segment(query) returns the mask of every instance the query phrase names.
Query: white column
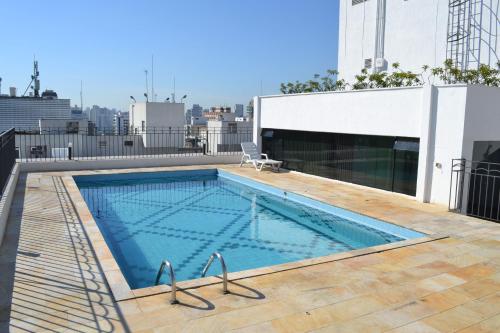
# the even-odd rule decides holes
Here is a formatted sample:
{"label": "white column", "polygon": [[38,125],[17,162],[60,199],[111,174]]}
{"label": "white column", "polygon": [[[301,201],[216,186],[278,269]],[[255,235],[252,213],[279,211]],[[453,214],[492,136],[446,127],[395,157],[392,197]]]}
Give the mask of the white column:
{"label": "white column", "polygon": [[260,134],[261,130],[261,99],[258,95],[253,98],[253,105],[254,103],[253,112],[253,141],[256,145],[259,152],[261,152],[262,147],[261,136]]}
{"label": "white column", "polygon": [[417,200],[423,202],[430,202],[432,183],[435,143],[435,132],[437,103],[437,88],[433,85],[427,85],[423,87],[420,137],[419,154],[416,196]]}

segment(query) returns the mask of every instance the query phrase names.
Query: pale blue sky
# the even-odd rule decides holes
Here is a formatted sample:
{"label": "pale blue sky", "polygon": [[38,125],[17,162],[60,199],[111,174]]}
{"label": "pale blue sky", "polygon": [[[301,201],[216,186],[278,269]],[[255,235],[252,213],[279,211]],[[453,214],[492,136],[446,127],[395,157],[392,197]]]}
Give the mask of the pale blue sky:
{"label": "pale blue sky", "polygon": [[116,1],[74,0],[40,1],[25,0],[21,1],[2,1],[0,12],[0,75],[3,79],[1,92],[6,93],[9,86],[16,86],[22,94],[29,81],[34,53],[39,62],[42,89],[55,89],[61,97],[72,99],[72,104],[79,104],[80,79],[84,86],[84,106],[95,104],[108,107],[127,108],[130,94],[142,101],[145,88],[144,68],[150,70],[152,53],[155,58],[155,90],[159,99],[167,97],[172,91],[172,77],[176,77],[177,97],[188,94],[187,104],[198,103],[205,107],[221,104],[247,103],[251,97],[260,93],[260,83],[262,79],[264,94],[279,93],[279,82],[310,79],[314,73],[323,73],[330,68],[336,68],[338,36],[338,0],[238,0]]}

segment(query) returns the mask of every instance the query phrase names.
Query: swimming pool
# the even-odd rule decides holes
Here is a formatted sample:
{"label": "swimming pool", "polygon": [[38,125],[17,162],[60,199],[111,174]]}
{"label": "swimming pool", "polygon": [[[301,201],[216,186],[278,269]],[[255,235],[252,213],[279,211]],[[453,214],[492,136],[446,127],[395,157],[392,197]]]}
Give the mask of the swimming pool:
{"label": "swimming pool", "polygon": [[[214,250],[223,253],[229,272],[234,272],[280,264],[419,237],[423,234],[333,206],[220,170],[202,170],[79,176],[73,177],[103,236],[131,289],[152,286],[161,261],[166,258],[172,262],[178,281],[199,278],[204,265]],[[210,269],[209,274],[220,274],[219,267],[215,265]]]}

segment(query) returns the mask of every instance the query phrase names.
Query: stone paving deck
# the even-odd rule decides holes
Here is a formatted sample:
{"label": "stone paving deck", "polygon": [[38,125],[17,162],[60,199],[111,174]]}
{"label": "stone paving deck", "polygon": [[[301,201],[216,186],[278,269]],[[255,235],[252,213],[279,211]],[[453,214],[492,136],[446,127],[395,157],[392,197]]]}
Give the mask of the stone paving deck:
{"label": "stone paving deck", "polygon": [[[220,284],[185,290],[178,293],[181,305],[169,305],[169,293],[115,302],[79,217],[61,177],[79,172],[38,173],[22,174],[19,180],[5,238],[0,251],[0,332],[145,332],[309,332],[500,332],[500,224],[449,213],[445,207],[419,203],[407,197],[292,173],[257,172],[251,167],[217,166],[229,171],[361,213],[430,234],[449,234],[448,238],[348,259],[238,280],[230,283],[231,295],[222,295]],[[183,169],[177,167],[152,170]]]}

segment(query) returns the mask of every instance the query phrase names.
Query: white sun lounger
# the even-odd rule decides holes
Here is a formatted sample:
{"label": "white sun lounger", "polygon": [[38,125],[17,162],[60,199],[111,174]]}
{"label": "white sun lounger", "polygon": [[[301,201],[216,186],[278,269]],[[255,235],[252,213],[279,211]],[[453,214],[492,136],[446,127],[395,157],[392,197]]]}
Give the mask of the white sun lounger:
{"label": "white sun lounger", "polygon": [[241,145],[243,151],[243,155],[240,163],[240,167],[245,163],[251,163],[258,171],[262,170],[264,166],[270,166],[274,170],[278,171],[283,161],[272,160],[274,159],[269,159],[267,154],[258,153],[256,145],[252,142],[242,142]]}

